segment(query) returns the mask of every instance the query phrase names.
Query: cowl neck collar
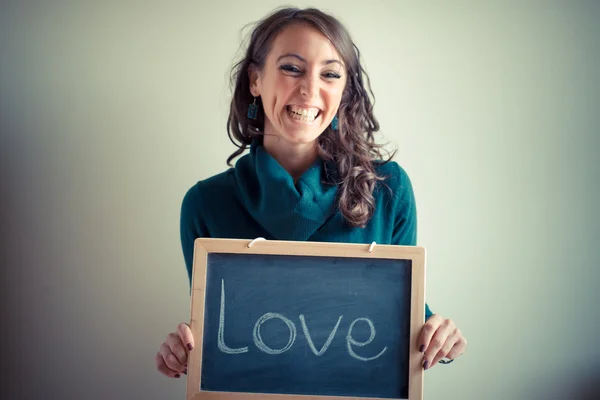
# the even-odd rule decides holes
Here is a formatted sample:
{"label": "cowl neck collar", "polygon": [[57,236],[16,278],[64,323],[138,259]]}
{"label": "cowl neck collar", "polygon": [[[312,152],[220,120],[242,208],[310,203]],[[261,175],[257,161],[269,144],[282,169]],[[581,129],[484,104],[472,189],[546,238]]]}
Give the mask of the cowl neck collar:
{"label": "cowl neck collar", "polygon": [[321,227],[334,212],[337,188],[328,177],[324,170],[332,171],[331,164],[318,159],[305,171],[295,184],[293,178],[264,148],[260,139],[254,139],[251,144],[249,153],[238,160],[234,169],[236,193],[240,202],[253,218],[276,240],[282,240],[305,241]]}

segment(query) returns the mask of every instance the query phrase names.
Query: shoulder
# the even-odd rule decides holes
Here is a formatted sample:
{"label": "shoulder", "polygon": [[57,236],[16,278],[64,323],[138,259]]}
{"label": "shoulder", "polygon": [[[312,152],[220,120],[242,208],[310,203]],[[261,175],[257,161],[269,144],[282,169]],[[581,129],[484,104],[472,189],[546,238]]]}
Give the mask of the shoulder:
{"label": "shoulder", "polygon": [[202,210],[201,206],[205,206],[229,192],[234,191],[231,182],[232,169],[228,169],[228,170],[213,176],[197,182],[187,190],[183,198],[182,205],[183,211],[198,210]]}
{"label": "shoulder", "polygon": [[374,164],[376,174],[384,179],[378,186],[389,189],[392,193],[399,194],[406,192],[412,192],[412,185],[408,174],[404,168],[394,161],[382,162],[384,161],[376,161]]}
{"label": "shoulder", "polygon": [[379,189],[375,196],[381,202],[380,213],[387,216],[392,225],[391,244],[414,246],[416,244],[417,226],[417,215],[416,204],[413,190],[410,179],[405,169],[395,162],[388,162],[375,168],[378,175],[385,178],[383,181],[378,182]]}

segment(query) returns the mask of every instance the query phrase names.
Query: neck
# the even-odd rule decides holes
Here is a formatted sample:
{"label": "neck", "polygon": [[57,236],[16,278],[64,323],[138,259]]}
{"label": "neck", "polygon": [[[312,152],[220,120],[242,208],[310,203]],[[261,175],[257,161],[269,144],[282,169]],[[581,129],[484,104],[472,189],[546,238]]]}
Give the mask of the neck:
{"label": "neck", "polygon": [[317,152],[316,141],[309,143],[290,143],[277,136],[271,135],[264,135],[263,145],[265,149],[292,177],[295,181],[314,163],[317,158]]}

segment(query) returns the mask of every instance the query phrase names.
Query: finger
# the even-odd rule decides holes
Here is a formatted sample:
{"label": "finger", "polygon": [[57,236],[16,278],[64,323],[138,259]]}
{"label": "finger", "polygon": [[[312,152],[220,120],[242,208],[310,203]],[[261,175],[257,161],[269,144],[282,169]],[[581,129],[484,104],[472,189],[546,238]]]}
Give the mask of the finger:
{"label": "finger", "polygon": [[419,351],[423,353],[427,349],[432,338],[435,333],[442,322],[443,318],[437,315],[432,315],[434,316],[430,317],[424,325],[420,336],[418,341],[418,345]]}
{"label": "finger", "polygon": [[461,334],[459,338],[455,344],[446,356],[446,357],[450,359],[454,359],[462,355],[464,352],[466,348],[467,342],[465,338],[464,338]]}
{"label": "finger", "polygon": [[171,352],[178,360],[181,365],[187,366],[188,359],[188,355],[179,337],[176,333],[172,333],[168,335],[165,343],[169,347]]}
{"label": "finger", "polygon": [[183,322],[179,324],[177,328],[177,332],[182,342],[190,352],[193,349],[194,345],[194,339],[190,328],[188,324],[184,322]]}
{"label": "finger", "polygon": [[166,343],[162,343],[161,347],[159,352],[168,368],[175,372],[180,373],[185,370],[185,365],[181,364],[175,355],[171,351],[170,347]]}
{"label": "finger", "polygon": [[457,342],[459,338],[456,333],[448,336],[445,342],[441,348],[437,353],[431,362],[431,367],[437,364],[441,359],[445,357],[450,358],[448,355]]}
{"label": "finger", "polygon": [[161,373],[168,377],[173,378],[179,378],[180,376],[177,372],[170,369],[165,362],[161,353],[157,353],[155,358],[156,362],[157,368]]}
{"label": "finger", "polygon": [[431,339],[425,351],[423,363],[423,368],[427,369],[433,366],[433,359],[446,343],[448,337],[451,333],[454,328],[452,323],[446,320],[437,330]]}

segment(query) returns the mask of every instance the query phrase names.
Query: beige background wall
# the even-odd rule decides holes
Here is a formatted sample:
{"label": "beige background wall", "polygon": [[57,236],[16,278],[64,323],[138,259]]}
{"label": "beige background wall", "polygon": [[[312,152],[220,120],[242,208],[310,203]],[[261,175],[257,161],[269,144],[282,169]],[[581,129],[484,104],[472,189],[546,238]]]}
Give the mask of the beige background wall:
{"label": "beige background wall", "polygon": [[[154,356],[166,334],[188,318],[188,284],[178,236],[179,209],[184,192],[197,181],[226,169],[225,159],[233,150],[225,131],[228,95],[227,74],[238,48],[241,28],[282,3],[257,1],[109,2],[3,2],[0,9],[0,95],[2,206],[2,362],[7,364],[0,388],[9,399],[183,399],[185,381],[165,379],[155,371]],[[428,249],[428,301],[436,312],[454,319],[469,340],[468,352],[451,366],[437,366],[425,374],[425,399],[581,399],[598,392],[599,347],[600,219],[600,132],[600,3],[591,1],[435,2],[322,0],[290,3],[298,6],[316,5],[335,14],[348,26],[362,52],[377,100],[375,109],[384,139],[398,146],[397,161],[408,171],[415,188],[419,214],[419,243]]]}

